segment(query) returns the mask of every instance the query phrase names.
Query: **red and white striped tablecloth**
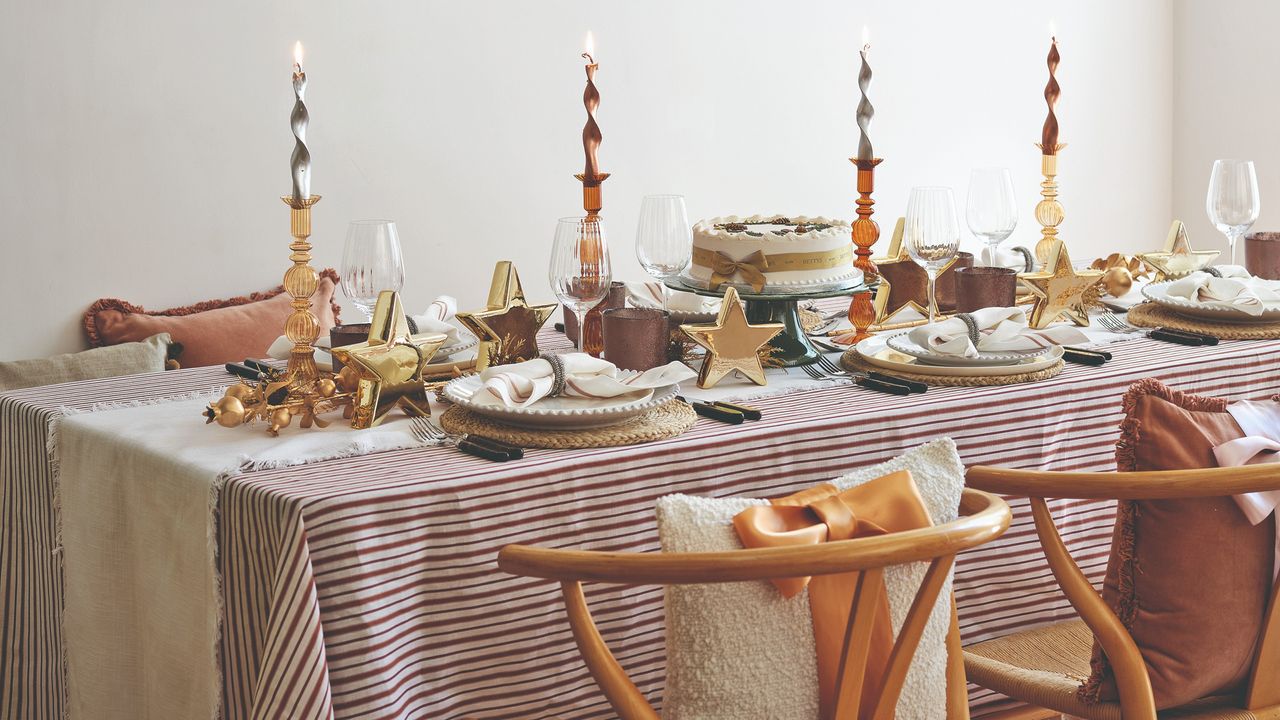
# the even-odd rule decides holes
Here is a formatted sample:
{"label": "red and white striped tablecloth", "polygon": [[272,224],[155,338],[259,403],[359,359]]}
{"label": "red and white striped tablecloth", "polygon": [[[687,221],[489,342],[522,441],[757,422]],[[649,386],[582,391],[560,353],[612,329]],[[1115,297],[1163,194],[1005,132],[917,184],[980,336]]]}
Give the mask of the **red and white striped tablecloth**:
{"label": "red and white striped tablecloth", "polygon": [[[442,447],[399,451],[237,476],[227,483],[220,501],[219,538],[226,612],[223,634],[225,713],[227,718],[601,718],[611,714],[578,658],[554,583],[505,576],[494,566],[497,549],[512,542],[637,552],[657,549],[653,502],[664,493],[771,496],[797,490],[943,435],[954,438],[966,463],[1069,470],[1112,470],[1120,394],[1135,380],[1154,376],[1181,390],[1238,398],[1280,393],[1279,342],[1227,342],[1205,349],[1136,340],[1111,347],[1116,359],[1102,368],[1068,366],[1060,377],[1036,384],[988,388],[933,388],[924,396],[888,397],[846,385],[758,400],[766,419],[738,427],[704,421],[679,438],[634,447],[575,451],[530,451],[523,461],[496,465]],[[0,395],[0,516],[3,520],[0,572],[0,719],[61,718],[65,703],[60,630],[61,587],[53,477],[45,461],[45,426],[57,408],[180,394],[226,383],[220,370],[200,369],[64,385]],[[1002,539],[960,557],[955,585],[963,635],[968,643],[1072,616],[1041,557],[1024,501],[1014,501],[1015,523]],[[601,631],[643,692],[660,704],[664,665],[662,591],[653,587],[589,586],[588,594]],[[1098,579],[1105,565],[1114,511],[1107,502],[1053,502],[1064,539],[1086,572]],[[1002,699],[977,690],[971,698],[977,715],[1000,707]]]}

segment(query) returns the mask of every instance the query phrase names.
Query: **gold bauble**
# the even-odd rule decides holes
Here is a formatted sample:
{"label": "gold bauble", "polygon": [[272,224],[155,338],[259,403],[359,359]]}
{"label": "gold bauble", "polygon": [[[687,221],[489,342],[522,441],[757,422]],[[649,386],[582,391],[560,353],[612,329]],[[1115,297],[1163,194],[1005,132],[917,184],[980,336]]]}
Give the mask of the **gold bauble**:
{"label": "gold bauble", "polygon": [[292,417],[292,413],[288,408],[280,407],[272,411],[270,415],[270,422],[269,431],[273,432],[277,431],[281,428],[286,427],[290,424]]}
{"label": "gold bauble", "polygon": [[239,400],[244,404],[255,404],[260,400],[261,396],[259,389],[254,386],[244,383],[239,383],[228,388],[225,394],[228,397],[233,397]]}
{"label": "gold bauble", "polygon": [[239,398],[226,394],[211,406],[215,422],[224,427],[235,427],[243,423],[245,416],[245,407]]}
{"label": "gold bauble", "polygon": [[359,373],[357,369],[348,365],[343,367],[336,377],[336,386],[344,392],[353,392],[358,388],[360,377]]}
{"label": "gold bauble", "polygon": [[326,397],[331,397],[337,392],[337,384],[333,379],[325,377],[318,380],[315,387],[321,396]]}
{"label": "gold bauble", "polygon": [[1120,297],[1126,294],[1131,290],[1133,283],[1133,275],[1127,267],[1114,266],[1107,269],[1104,274],[1102,281],[1107,293],[1113,297]]}

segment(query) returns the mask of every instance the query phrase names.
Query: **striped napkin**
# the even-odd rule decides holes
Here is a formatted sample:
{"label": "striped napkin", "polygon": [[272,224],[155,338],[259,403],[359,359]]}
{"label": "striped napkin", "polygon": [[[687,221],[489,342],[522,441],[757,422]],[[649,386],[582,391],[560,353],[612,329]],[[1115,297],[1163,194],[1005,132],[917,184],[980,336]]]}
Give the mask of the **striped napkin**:
{"label": "striped napkin", "polygon": [[1253,316],[1261,316],[1268,303],[1280,303],[1280,282],[1253,277],[1242,266],[1225,265],[1216,267],[1223,277],[1219,277],[1203,272],[1196,272],[1171,283],[1165,292],[1168,296],[1216,307],[1223,307],[1242,311]]}
{"label": "striped napkin", "polygon": [[[559,356],[564,365],[564,385],[562,396],[605,400],[631,394],[637,394],[694,378],[698,375],[684,364],[676,361],[635,375],[620,377],[615,364],[583,353],[570,353]],[[547,360],[538,358],[529,361],[486,368],[480,375],[483,385],[473,398],[479,403],[525,408],[551,395],[556,383],[552,364]]]}
{"label": "striped napkin", "polygon": [[1019,351],[1031,351],[1055,345],[1064,345],[1088,342],[1088,337],[1076,327],[1068,325],[1056,325],[1040,330],[1028,328],[1025,312],[1021,308],[991,307],[969,313],[977,325],[979,338],[976,348],[970,339],[968,325],[957,317],[915,328],[907,336],[920,347],[942,354],[977,358],[980,352]]}

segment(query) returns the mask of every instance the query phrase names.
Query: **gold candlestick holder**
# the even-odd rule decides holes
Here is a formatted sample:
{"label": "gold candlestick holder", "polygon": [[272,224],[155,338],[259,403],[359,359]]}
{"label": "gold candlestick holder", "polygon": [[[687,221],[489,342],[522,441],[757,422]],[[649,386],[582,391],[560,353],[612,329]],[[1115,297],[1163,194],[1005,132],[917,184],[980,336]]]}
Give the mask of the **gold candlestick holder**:
{"label": "gold candlestick holder", "polygon": [[1042,267],[1046,263],[1058,234],[1057,226],[1063,221],[1065,214],[1062,204],[1058,200],[1058,185],[1056,181],[1058,152],[1066,147],[1065,143],[1056,145],[1051,148],[1039,143],[1035,145],[1042,150],[1042,173],[1045,179],[1041,184],[1042,199],[1035,207],[1035,218],[1042,226],[1042,237],[1037,243],[1035,252],[1038,264]]}
{"label": "gold candlestick holder", "polygon": [[320,200],[320,196],[312,195],[300,201],[291,196],[281,196],[282,201],[290,207],[292,241],[290,245],[292,266],[284,273],[283,286],[293,299],[290,303],[294,310],[285,322],[285,335],[294,345],[291,351],[286,372],[299,382],[315,381],[320,375],[314,359],[314,343],[318,337],[320,329],[318,320],[312,311],[312,297],[318,286],[318,274],[310,264],[312,247],[309,241],[311,230],[311,207]]}
{"label": "gold candlestick holder", "polygon": [[[880,236],[879,226],[871,217],[874,213],[874,201],[873,197],[875,168],[882,162],[881,158],[866,160],[854,157],[849,159],[857,168],[857,189],[859,196],[856,201],[858,218],[852,224],[852,240],[855,246],[854,267],[862,271],[865,282],[869,284],[879,280],[879,271],[872,259],[872,247]],[[847,316],[856,331],[850,342],[857,342],[870,336],[867,329],[874,321],[876,313],[869,293],[857,293],[852,296]]]}

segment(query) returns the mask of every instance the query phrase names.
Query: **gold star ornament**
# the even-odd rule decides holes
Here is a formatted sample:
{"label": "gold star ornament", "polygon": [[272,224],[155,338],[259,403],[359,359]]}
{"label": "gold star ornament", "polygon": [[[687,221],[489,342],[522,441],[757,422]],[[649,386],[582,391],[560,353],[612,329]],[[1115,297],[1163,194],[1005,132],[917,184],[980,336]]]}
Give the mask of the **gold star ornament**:
{"label": "gold star ornament", "polygon": [[736,370],[758,385],[766,385],[765,372],[759,354],[760,349],[785,328],[782,323],[770,323],[758,325],[749,325],[735,288],[729,287],[725,292],[717,322],[710,324],[681,325],[681,330],[699,345],[706,349],[707,353],[699,375],[698,386],[705,389],[712,387],[727,375]]}
{"label": "gold star ornament", "polygon": [[1191,248],[1186,230],[1182,221],[1176,220],[1172,223],[1163,251],[1140,254],[1139,257],[1156,270],[1155,281],[1173,280],[1207,268],[1219,256],[1220,250],[1196,251]]}
{"label": "gold star ornament", "polygon": [[512,262],[501,261],[496,264],[485,310],[456,313],[457,320],[479,339],[475,370],[479,372],[490,366],[514,363],[536,358],[539,353],[536,335],[557,307],[556,303],[530,306],[526,301],[518,274]]}
{"label": "gold star ornament", "polygon": [[399,295],[393,291],[381,291],[376,305],[367,342],[333,348],[332,354],[345,365],[340,378],[344,380],[354,373],[356,386],[351,421],[352,428],[363,429],[378,425],[392,408],[401,407],[409,416],[423,416],[431,414],[423,377],[423,369],[446,340],[446,335],[438,333],[411,334]]}
{"label": "gold star ornament", "polygon": [[1024,287],[1032,294],[1034,300],[1029,316],[1029,326],[1040,330],[1061,317],[1083,327],[1089,324],[1086,295],[1102,278],[1104,272],[1092,270],[1074,270],[1063,241],[1055,240],[1048,253],[1045,268],[1040,272],[1019,274],[1019,279]]}
{"label": "gold star ornament", "polygon": [[[905,218],[898,218],[886,257],[873,260],[879,271],[881,280],[876,290],[873,305],[876,313],[874,325],[884,325],[893,323],[893,318],[903,311],[910,308],[927,320],[928,314],[927,301],[928,275],[924,268],[910,258],[903,242]],[[956,259],[952,258],[940,271],[938,280],[939,288],[953,276]]]}

